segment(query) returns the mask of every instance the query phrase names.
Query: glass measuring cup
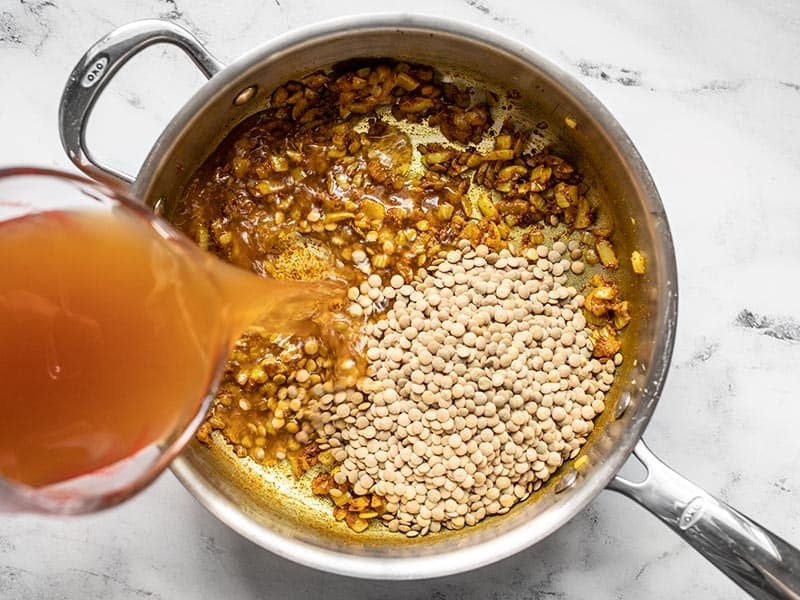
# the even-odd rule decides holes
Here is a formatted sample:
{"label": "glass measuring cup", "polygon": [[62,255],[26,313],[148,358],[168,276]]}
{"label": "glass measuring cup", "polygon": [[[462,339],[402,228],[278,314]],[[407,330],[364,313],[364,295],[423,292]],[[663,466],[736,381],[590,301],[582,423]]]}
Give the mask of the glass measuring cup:
{"label": "glass measuring cup", "polygon": [[[0,394],[0,510],[67,514],[99,510],[124,500],[151,482],[185,446],[200,423],[219,382],[229,350],[243,329],[265,313],[276,316],[272,321],[295,331],[315,314],[327,290],[304,282],[267,280],[211,257],[166,223],[117,189],[75,175],[44,169],[0,168],[0,248],[0,318]],[[102,231],[123,222],[135,229],[119,257],[100,242],[116,242],[125,231]],[[156,287],[139,297],[126,288],[135,271]],[[105,385],[112,370],[118,384],[107,398]],[[41,281],[39,265],[57,282]],[[27,255],[35,256],[35,265],[21,262]],[[78,249],[86,254],[69,255],[78,241]],[[84,350],[93,364],[81,363]],[[132,252],[142,246],[144,260]],[[52,294],[39,293],[45,282]],[[143,269],[129,269],[138,259]]]}

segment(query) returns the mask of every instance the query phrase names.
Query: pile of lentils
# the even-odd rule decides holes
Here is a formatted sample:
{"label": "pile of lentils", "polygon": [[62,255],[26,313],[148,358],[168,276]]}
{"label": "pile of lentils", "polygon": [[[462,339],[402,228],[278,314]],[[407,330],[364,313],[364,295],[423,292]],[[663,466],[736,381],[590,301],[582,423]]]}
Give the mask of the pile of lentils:
{"label": "pile of lentils", "polygon": [[537,490],[568,459],[576,455],[592,430],[594,418],[605,409],[604,399],[623,356],[602,363],[592,357],[590,331],[582,311],[583,297],[568,281],[568,273],[581,274],[585,268],[561,241],[527,250],[519,257],[506,250],[492,252],[483,244],[472,249],[466,241],[408,284],[398,275],[385,284],[376,274],[350,293],[352,313],[365,314],[386,310],[378,321],[366,325],[367,376],[354,391],[323,394],[317,430],[329,444],[339,468],[334,475],[335,483],[349,485],[355,495],[376,494],[386,501],[383,519],[390,530],[402,532],[411,537],[475,524],[488,515],[502,514]]}

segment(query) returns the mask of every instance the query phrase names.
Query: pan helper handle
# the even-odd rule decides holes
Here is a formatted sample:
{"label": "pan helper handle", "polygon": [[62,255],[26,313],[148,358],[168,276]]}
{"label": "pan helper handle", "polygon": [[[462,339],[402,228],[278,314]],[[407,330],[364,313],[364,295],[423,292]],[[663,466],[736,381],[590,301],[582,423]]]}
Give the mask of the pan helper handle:
{"label": "pan helper handle", "polygon": [[747,517],[690,482],[667,466],[650,451],[643,441],[639,441],[633,453],[647,470],[647,475],[642,482],[636,483],[617,476],[607,487],[631,498],[658,517],[753,597],[761,599],[787,599],[800,600],[800,551]]}
{"label": "pan helper handle", "polygon": [[223,68],[222,64],[207,51],[195,36],[181,27],[167,21],[155,20],[142,20],[122,26],[100,40],[90,48],[78,63],[71,74],[63,92],[59,109],[59,128],[63,147],[75,165],[90,176],[97,177],[98,173],[129,184],[133,182],[132,176],[98,162],[89,151],[86,144],[86,129],[89,117],[101,93],[117,71],[129,60],[146,48],[154,44],[167,43],[175,45],[182,49],[203,73],[206,77],[211,78]]}

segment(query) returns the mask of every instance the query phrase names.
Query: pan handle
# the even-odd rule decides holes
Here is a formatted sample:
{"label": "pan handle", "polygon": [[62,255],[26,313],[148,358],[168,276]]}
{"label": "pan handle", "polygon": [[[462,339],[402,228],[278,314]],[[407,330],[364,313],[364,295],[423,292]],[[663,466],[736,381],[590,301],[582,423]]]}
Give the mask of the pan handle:
{"label": "pan handle", "polygon": [[222,69],[223,65],[205,49],[196,37],[181,27],[167,21],[155,20],[142,20],[119,27],[92,46],[73,69],[63,92],[59,109],[59,127],[62,144],[69,157],[78,168],[92,176],[96,176],[98,171],[129,184],[135,179],[130,175],[100,163],[93,157],[86,145],[86,124],[97,100],[113,76],[127,61],[147,47],[159,43],[169,43],[181,48],[209,79]]}
{"label": "pan handle", "polygon": [[633,453],[648,472],[643,482],[635,483],[616,475],[607,488],[628,496],[659,518],[752,596],[761,599],[787,599],[800,600],[800,551],[720,500],[707,493],[671,469],[653,454],[643,441],[638,441]]}

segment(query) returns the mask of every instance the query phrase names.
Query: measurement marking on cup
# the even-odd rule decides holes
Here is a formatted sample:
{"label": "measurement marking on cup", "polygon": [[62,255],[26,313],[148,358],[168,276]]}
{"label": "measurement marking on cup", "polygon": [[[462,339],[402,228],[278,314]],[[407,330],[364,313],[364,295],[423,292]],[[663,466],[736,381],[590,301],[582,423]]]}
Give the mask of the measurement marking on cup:
{"label": "measurement marking on cup", "polygon": [[87,68],[81,81],[81,85],[86,88],[90,88],[101,79],[109,62],[108,56],[103,55],[94,60],[91,65]]}
{"label": "measurement marking on cup", "polygon": [[687,505],[683,511],[679,519],[678,525],[681,530],[686,530],[693,526],[698,521],[702,514],[702,510],[706,501],[701,497],[699,496],[692,499]]}

